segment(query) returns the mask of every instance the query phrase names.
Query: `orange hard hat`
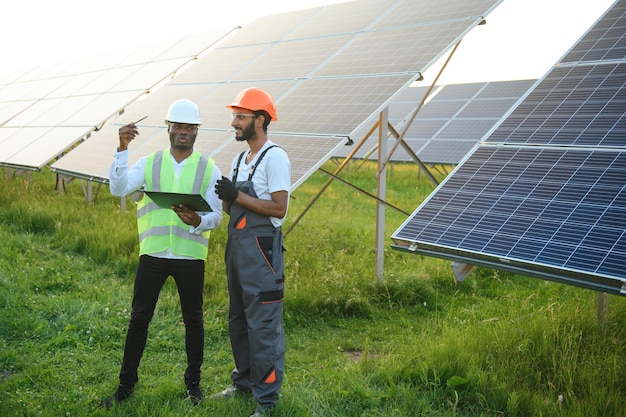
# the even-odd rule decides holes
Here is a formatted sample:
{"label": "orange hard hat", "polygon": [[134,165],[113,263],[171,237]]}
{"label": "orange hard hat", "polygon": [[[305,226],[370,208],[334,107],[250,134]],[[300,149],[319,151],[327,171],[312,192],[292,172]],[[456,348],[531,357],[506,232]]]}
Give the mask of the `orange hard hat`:
{"label": "orange hard hat", "polygon": [[261,89],[252,87],[254,88],[247,88],[239,92],[233,103],[225,106],[230,109],[235,108],[241,108],[256,111],[265,110],[270,116],[272,121],[277,121],[276,107],[274,101],[269,93]]}

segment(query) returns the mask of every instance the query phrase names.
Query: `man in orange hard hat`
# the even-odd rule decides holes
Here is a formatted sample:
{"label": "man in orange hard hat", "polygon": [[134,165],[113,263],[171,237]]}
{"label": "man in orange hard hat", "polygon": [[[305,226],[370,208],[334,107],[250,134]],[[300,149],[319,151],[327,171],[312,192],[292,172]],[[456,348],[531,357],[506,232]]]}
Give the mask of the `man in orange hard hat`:
{"label": "man in orange hard hat", "polygon": [[277,121],[276,109],[273,98],[266,92],[257,88],[248,88],[239,93],[232,104],[225,106],[233,111],[231,126],[235,129],[236,141],[247,141],[250,148],[233,159],[229,178],[223,177],[216,184],[216,192],[223,203],[224,210],[230,216],[225,257],[229,296],[229,331],[235,367],[231,375],[232,384],[220,393],[213,395],[213,399],[230,398],[241,393],[252,393],[257,403],[256,411],[251,417],[270,415],[277,403],[284,375],[284,332],[283,328],[284,260],[283,238],[281,228],[287,214],[290,188],[290,162],[285,151],[267,138],[267,128],[271,121]]}

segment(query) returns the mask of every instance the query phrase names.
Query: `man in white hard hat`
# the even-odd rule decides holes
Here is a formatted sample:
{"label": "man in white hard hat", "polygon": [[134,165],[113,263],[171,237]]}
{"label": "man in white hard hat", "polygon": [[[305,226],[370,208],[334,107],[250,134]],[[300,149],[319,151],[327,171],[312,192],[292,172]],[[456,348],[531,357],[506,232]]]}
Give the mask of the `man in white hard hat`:
{"label": "man in white hard hat", "polygon": [[145,193],[137,203],[137,220],[139,236],[140,256],[135,278],[131,316],[127,332],[118,386],[114,394],[103,401],[102,406],[107,407],[125,401],[133,394],[135,385],[138,381],[138,369],[147,340],[148,328],[161,290],[167,278],[172,276],[177,286],[185,329],[185,343],[187,358],[187,366],[184,376],[188,397],[195,406],[204,398],[200,384],[201,366],[203,362],[204,342],[203,303],[203,285],[210,230],[216,228],[222,221],[222,204],[213,191],[221,174],[218,167],[194,148],[198,127],[202,122],[197,104],[189,100],[182,99],[171,103],[167,113],[166,121],[170,142],[170,147],[141,158],[132,167],[128,166],[128,145],[139,133],[138,128],[133,122],[119,128],[119,144],[109,171],[111,193],[115,196],[126,196],[138,190],[201,194],[209,204],[211,211],[197,212],[182,204],[175,204],[168,208],[160,208]]}

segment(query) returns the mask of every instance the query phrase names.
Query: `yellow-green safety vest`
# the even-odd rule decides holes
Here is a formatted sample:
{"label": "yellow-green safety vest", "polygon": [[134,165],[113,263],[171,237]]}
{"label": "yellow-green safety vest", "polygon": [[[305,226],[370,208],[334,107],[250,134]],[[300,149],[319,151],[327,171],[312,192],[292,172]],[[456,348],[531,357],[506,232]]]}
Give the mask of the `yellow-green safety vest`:
{"label": "yellow-green safety vest", "polygon": [[[189,232],[190,226],[182,222],[173,210],[159,208],[145,193],[143,198],[137,202],[137,219],[140,248],[140,255],[157,253],[162,252],[170,248],[174,254],[203,260],[207,258],[210,230],[197,235]],[[214,161],[201,155],[198,151],[194,150],[183,167],[177,182],[175,178],[174,166],[168,150],[154,152],[147,157],[145,168],[145,190],[152,191],[187,193],[204,195],[210,181],[214,165]]]}

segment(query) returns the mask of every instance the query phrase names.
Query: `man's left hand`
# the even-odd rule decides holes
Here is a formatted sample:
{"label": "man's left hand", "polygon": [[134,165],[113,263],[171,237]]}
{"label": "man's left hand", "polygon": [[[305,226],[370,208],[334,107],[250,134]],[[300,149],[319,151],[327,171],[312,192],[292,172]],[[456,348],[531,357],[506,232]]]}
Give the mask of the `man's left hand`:
{"label": "man's left hand", "polygon": [[215,184],[216,193],[220,199],[227,203],[231,203],[236,200],[238,195],[238,191],[235,186],[235,185],[231,180],[226,177],[222,176],[221,180],[218,180],[216,186]]}

